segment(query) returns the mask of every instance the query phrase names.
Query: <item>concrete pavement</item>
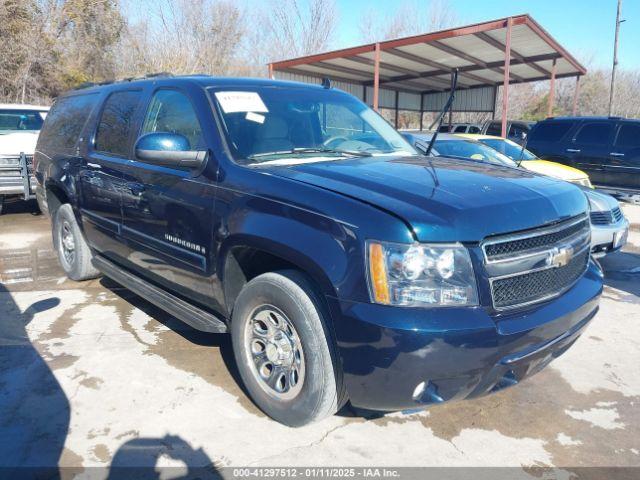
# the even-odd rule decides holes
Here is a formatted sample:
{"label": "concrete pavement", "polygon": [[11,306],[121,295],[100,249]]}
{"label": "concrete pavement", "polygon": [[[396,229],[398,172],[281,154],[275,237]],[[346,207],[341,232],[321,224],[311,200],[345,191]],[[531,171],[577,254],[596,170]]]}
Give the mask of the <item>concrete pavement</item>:
{"label": "concrete pavement", "polygon": [[251,403],[239,384],[228,337],[196,332],[108,279],[77,283],[65,279],[52,250],[48,218],[10,209],[0,220],[0,448],[0,467],[17,464],[43,466],[60,464],[65,477],[89,475],[92,466],[135,465],[216,466],[371,466],[512,466],[525,469],[532,466],[555,466],[570,469],[582,466],[640,466],[640,231],[632,231],[626,250],[603,259],[607,283],[600,312],[576,345],[539,374],[517,386],[481,399],[444,405],[413,415],[392,414],[379,418],[363,418],[346,409],[321,423],[293,430],[268,419]]}

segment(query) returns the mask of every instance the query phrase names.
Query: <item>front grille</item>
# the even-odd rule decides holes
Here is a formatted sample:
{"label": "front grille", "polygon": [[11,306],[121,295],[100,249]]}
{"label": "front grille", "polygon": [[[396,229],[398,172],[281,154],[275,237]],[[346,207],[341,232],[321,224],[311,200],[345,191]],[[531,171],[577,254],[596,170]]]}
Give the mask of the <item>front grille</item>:
{"label": "front grille", "polygon": [[623,218],[623,214],[620,208],[619,207],[615,207],[612,211],[614,220],[614,222],[618,222],[619,221]]}
{"label": "front grille", "polygon": [[559,295],[574,284],[585,270],[589,259],[590,245],[590,224],[587,215],[581,215],[565,221],[522,232],[489,238],[482,242],[481,246],[484,252],[486,273],[489,279],[493,303],[493,307],[497,310],[509,309],[536,303]]}
{"label": "front grille", "polygon": [[604,212],[602,211],[595,211],[590,213],[590,220],[593,225],[607,225],[613,223],[612,218],[612,213],[609,211]]}
{"label": "front grille", "polygon": [[525,305],[559,295],[576,282],[585,270],[589,256],[589,250],[584,248],[583,252],[573,257],[566,266],[555,268],[549,268],[524,274],[496,280],[492,282],[492,290],[494,307],[499,309]]}
{"label": "front grille", "polygon": [[487,244],[484,248],[487,259],[492,260],[502,257],[527,251],[532,250],[555,246],[563,241],[588,227],[588,221],[585,219],[576,223],[571,222],[566,228],[559,228],[552,232],[536,236],[534,235],[523,238],[510,241],[491,243]]}
{"label": "front grille", "polygon": [[621,210],[619,207],[615,207],[612,211],[595,211],[590,213],[590,218],[591,224],[596,225],[608,225],[616,223],[622,219],[623,215]]}

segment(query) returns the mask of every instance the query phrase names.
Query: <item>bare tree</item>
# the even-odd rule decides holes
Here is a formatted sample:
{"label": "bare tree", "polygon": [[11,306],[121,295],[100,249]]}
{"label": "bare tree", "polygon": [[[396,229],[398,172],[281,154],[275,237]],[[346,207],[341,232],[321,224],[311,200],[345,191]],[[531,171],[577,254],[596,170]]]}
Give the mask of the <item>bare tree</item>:
{"label": "bare tree", "polygon": [[364,42],[373,42],[430,32],[454,26],[458,20],[457,15],[447,0],[434,0],[419,2],[415,0],[404,0],[399,5],[394,15],[390,18],[381,16],[379,11],[372,8],[365,12],[358,27],[360,40]]}
{"label": "bare tree", "polygon": [[243,30],[241,9],[232,2],[225,0],[158,0],[155,2],[146,4],[147,12],[138,23],[128,26],[119,47],[121,60],[118,72],[120,76],[137,76],[145,73],[166,71],[181,74],[204,73],[223,75],[232,72],[237,58]]}
{"label": "bare tree", "polygon": [[246,42],[244,46],[244,55],[248,62],[260,68],[257,73],[264,75],[266,63],[284,58],[295,57],[325,51],[329,49],[335,38],[338,19],[337,9],[334,0],[268,0],[263,3],[263,7],[252,15],[253,24],[247,30]]}

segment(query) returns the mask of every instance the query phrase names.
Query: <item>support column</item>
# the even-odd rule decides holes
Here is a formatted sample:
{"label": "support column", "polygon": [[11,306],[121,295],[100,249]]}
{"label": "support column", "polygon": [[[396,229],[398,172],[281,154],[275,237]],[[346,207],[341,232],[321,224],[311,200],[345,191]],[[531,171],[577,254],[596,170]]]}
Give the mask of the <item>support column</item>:
{"label": "support column", "polygon": [[379,97],[379,70],[380,64],[380,44],[376,42],[375,46],[374,57],[374,75],[373,98],[373,109],[378,111]]}
{"label": "support column", "polygon": [[507,26],[505,46],[505,60],[504,73],[502,97],[502,108],[501,131],[501,137],[507,137],[507,117],[508,109],[509,91],[510,71],[511,49],[511,35],[513,22],[513,18],[509,17],[507,20]]}
{"label": "support column", "polygon": [[495,120],[497,107],[497,102],[498,96],[497,98],[498,92],[498,86],[496,83],[493,87],[493,92],[494,96],[493,101],[493,108],[491,114],[491,120]]}
{"label": "support column", "polygon": [[576,116],[578,100],[579,96],[580,88],[580,77],[579,74],[576,78],[576,82],[573,101],[572,112],[572,116]]}
{"label": "support column", "polygon": [[273,79],[274,78],[273,73],[273,65],[274,64],[270,63],[268,65],[268,77],[269,79]]}
{"label": "support column", "polygon": [[556,67],[557,62],[554,58],[552,65],[551,75],[550,82],[550,88],[549,92],[548,101],[547,117],[551,117],[553,114],[554,101],[555,93],[555,87]]}
{"label": "support column", "polygon": [[419,128],[421,132],[423,129],[423,125],[424,105],[424,95],[425,94],[421,93],[420,106],[420,111]]}
{"label": "support column", "polygon": [[396,91],[395,94],[395,128],[398,129],[399,117],[399,91]]}

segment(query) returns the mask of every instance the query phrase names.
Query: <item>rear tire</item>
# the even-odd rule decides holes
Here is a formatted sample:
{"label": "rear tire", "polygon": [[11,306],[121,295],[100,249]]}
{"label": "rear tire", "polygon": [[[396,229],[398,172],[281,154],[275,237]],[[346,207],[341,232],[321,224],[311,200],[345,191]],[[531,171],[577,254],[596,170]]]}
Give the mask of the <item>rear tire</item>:
{"label": "rear tire", "polygon": [[270,417],[285,425],[296,427],[320,420],[335,413],[343,402],[342,373],[340,369],[334,341],[328,326],[328,314],[313,286],[304,275],[295,271],[287,270],[263,274],[253,279],[244,286],[235,303],[231,325],[232,344],[237,365],[245,386],[256,405]]}
{"label": "rear tire", "polygon": [[52,226],[54,246],[58,255],[59,262],[68,277],[73,280],[80,281],[95,278],[101,274],[91,263],[92,255],[77,222],[72,208],[70,204],[63,204],[57,210],[53,216]]}

